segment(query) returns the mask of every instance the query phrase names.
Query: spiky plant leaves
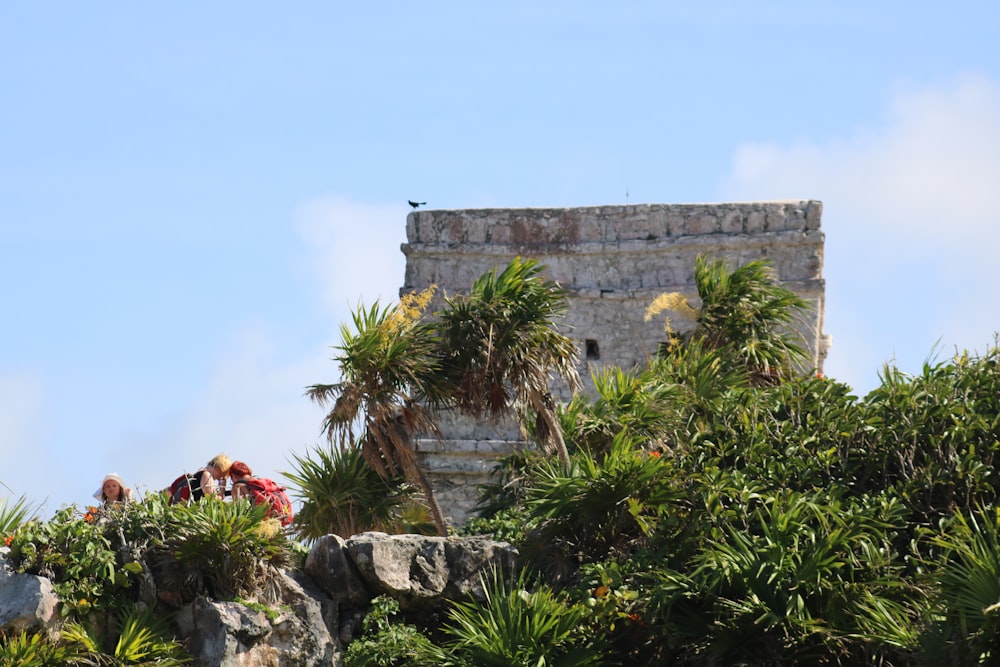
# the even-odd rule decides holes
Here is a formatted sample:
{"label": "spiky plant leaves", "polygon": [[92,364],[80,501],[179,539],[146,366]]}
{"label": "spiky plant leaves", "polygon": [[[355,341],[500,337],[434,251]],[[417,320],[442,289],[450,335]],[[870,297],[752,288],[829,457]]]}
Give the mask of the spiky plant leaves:
{"label": "spiky plant leaves", "polygon": [[663,434],[675,431],[684,423],[687,411],[687,395],[683,386],[677,383],[665,381],[647,369],[626,371],[616,367],[593,370],[591,378],[596,397],[581,393],[575,395],[560,413],[560,421],[569,441],[595,455],[601,456],[609,449],[614,438],[620,434],[645,443],[648,449],[659,449],[669,446]]}
{"label": "spiky plant leaves", "polygon": [[755,260],[731,270],[724,260],[711,261],[701,254],[696,258],[695,282],[700,304],[693,304],[678,294],[662,295],[647,310],[647,317],[665,310],[678,312],[688,317],[694,316],[694,327],[680,336],[682,344],[672,344],[662,351],[667,358],[686,345],[698,341],[706,349],[719,350],[734,368],[742,368],[752,385],[761,386],[773,384],[805,370],[808,354],[803,346],[805,325],[802,315],[809,307],[809,303],[791,290],[780,285],[768,260]]}
{"label": "spiky plant leaves", "polygon": [[702,256],[696,259],[695,280],[701,302],[696,336],[702,338],[711,347],[731,347],[744,362],[748,371],[762,381],[769,377],[786,377],[790,371],[803,370],[801,366],[807,355],[801,343],[803,335],[794,325],[801,325],[801,314],[808,306],[807,302],[792,291],[780,285],[768,260],[755,260],[732,270],[722,261],[711,262]]}
{"label": "spiky plant leaves", "polygon": [[36,517],[39,507],[30,503],[23,495],[17,499],[12,501],[8,498],[0,498],[0,536],[8,536],[13,534],[20,525]]}
{"label": "spiky plant leaves", "polygon": [[[374,432],[373,438],[396,418],[395,414],[408,411],[406,422],[416,431],[433,428],[429,415],[414,399],[424,393],[435,395],[429,385],[434,379],[437,362],[433,355],[435,344],[433,330],[409,314],[399,305],[384,307],[377,302],[368,308],[362,305],[352,313],[354,328],[343,325],[341,329],[342,342],[334,348],[342,379],[340,383],[331,385],[313,385],[307,388],[307,396],[321,405],[334,405],[323,422],[323,430],[331,441],[357,441],[358,418],[363,418],[362,428]],[[385,460],[381,463],[373,461],[373,467],[398,466],[395,442],[374,439],[372,444]]]}
{"label": "spiky plant leaves", "polygon": [[77,656],[75,660],[64,664],[98,665],[155,665],[159,667],[179,667],[190,663],[191,659],[180,643],[171,638],[167,618],[155,616],[151,609],[142,610],[133,606],[119,612],[114,635],[109,641],[84,625],[76,622],[67,623],[62,629],[59,644],[73,650]]}
{"label": "spiky plant leaves", "polygon": [[443,631],[448,638],[444,646],[466,665],[536,667],[543,664],[558,667],[580,667],[605,664],[606,650],[601,635],[590,626],[591,612],[584,604],[571,602],[543,584],[534,585],[524,572],[514,581],[507,581],[495,570],[483,583],[484,598],[455,604],[449,612]]}
{"label": "spiky plant leaves", "polygon": [[296,492],[301,503],[293,530],[302,539],[310,541],[331,533],[347,537],[366,531],[375,530],[390,533],[436,531],[431,517],[429,529],[422,518],[415,514],[413,497],[418,491],[401,476],[383,477],[367,464],[359,447],[347,444],[340,447],[314,448],[305,456],[293,454],[294,470],[283,474],[298,488]]}
{"label": "spiky plant leaves", "polygon": [[125,611],[119,619],[119,637],[113,653],[115,659],[123,665],[154,665],[165,667],[175,667],[188,664],[190,660],[180,643],[171,638],[167,618],[154,616],[151,610],[142,610],[133,607]]}
{"label": "spiky plant leaves", "polygon": [[555,581],[565,581],[580,563],[626,558],[645,544],[652,533],[668,513],[673,513],[684,491],[676,485],[669,471],[670,462],[656,450],[650,451],[624,434],[618,434],[609,451],[601,460],[585,451],[578,451],[569,470],[553,464],[543,465],[533,474],[524,503],[529,524],[536,526],[518,545],[523,558],[537,568],[549,573]]}
{"label": "spiky plant leaves", "polygon": [[53,641],[41,632],[30,633],[23,630],[0,632],[0,667],[63,667],[67,665],[86,665],[89,653],[85,647],[68,640]]}
{"label": "spiky plant leaves", "polygon": [[[819,664],[837,655],[881,655],[885,660],[917,645],[920,627],[917,613],[923,596],[917,587],[902,582],[899,565],[892,562],[891,532],[904,526],[905,509],[900,504],[843,506],[835,499],[790,493],[761,498],[748,507],[746,528],[727,523],[721,534],[706,541],[701,552],[690,562],[686,588],[674,589],[688,601],[678,608],[690,615],[692,594],[703,601],[693,606],[708,615],[699,625],[687,619],[663,619],[677,630],[694,629],[698,633],[687,640],[702,660],[759,664]],[[670,594],[659,592],[661,606],[671,610]]]}
{"label": "spiky plant leaves", "polygon": [[190,600],[199,594],[207,594],[217,599],[232,599],[238,597],[252,599],[273,588],[272,583],[290,557],[286,538],[282,533],[269,530],[266,514],[268,507],[247,502],[226,502],[208,497],[194,504],[174,506],[171,528],[162,542],[150,548],[146,557],[159,588],[176,593],[184,600]]}
{"label": "spiky plant leaves", "polygon": [[981,510],[968,514],[958,513],[948,522],[946,531],[932,538],[932,542],[943,550],[940,557],[941,563],[937,578],[944,614],[942,636],[970,656],[993,665],[1000,656],[996,648],[1000,645],[1000,518],[996,509]]}

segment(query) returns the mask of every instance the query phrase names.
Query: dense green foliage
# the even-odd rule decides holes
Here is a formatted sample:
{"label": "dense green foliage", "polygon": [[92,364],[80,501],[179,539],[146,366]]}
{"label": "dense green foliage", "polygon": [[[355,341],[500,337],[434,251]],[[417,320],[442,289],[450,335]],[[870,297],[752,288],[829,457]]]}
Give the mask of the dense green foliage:
{"label": "dense green foliage", "polygon": [[[539,282],[533,262],[480,281],[473,301],[454,300],[446,334],[410,307],[362,309],[342,352],[350,358],[344,384],[313,386],[314,397],[334,402],[323,428],[340,436],[336,446],[295,459],[294,481],[303,505],[293,528],[302,539],[374,526],[410,530],[399,508],[413,499],[406,468],[415,465],[410,437],[433,423],[432,407],[448,406],[488,417],[510,409],[542,446],[516,452],[500,464],[494,483],[484,488],[480,515],[459,530],[514,542],[522,558],[515,576],[484,581],[485,596],[417,619],[400,615],[392,599],[378,598],[344,658],[352,667],[411,665],[704,665],[857,665],[910,666],[1000,664],[1000,474],[1000,347],[927,364],[914,377],[886,365],[879,388],[860,398],[846,385],[804,369],[793,331],[800,302],[778,287],[765,264],[756,262],[731,272],[721,263],[698,262],[699,309],[670,298],[660,302],[693,318],[696,325],[641,369],[595,369],[592,395],[577,394],[545,420],[537,412],[552,409],[539,369],[559,372],[562,338],[546,336],[559,291]],[[19,570],[49,575],[64,601],[63,612],[82,628],[55,645],[22,633],[0,640],[0,664],[85,664],[87,650],[113,656],[115,643],[137,625],[111,621],[108,610],[134,603],[143,577],[152,576],[181,602],[198,593],[267,602],[268,573],[288,562],[288,542],[245,504],[207,502],[175,509],[158,500],[85,513],[69,507],[48,523],[33,519],[23,500],[0,508],[0,526]],[[490,297],[528,279],[541,302],[522,309]],[[504,355],[479,357],[472,350],[446,351],[478,337],[477,347],[503,341]],[[460,383],[468,383],[464,401],[480,396],[497,402],[462,405]],[[102,643],[86,644],[95,627]]]}
{"label": "dense green foliage", "polygon": [[438,667],[442,664],[440,652],[432,642],[413,625],[392,620],[399,611],[399,603],[387,596],[379,596],[372,601],[371,607],[364,621],[364,635],[350,643],[345,654],[345,667]]}
{"label": "dense green foliage", "polygon": [[209,497],[195,504],[169,506],[164,495],[152,494],[141,502],[119,503],[82,509],[70,505],[61,509],[48,521],[21,515],[19,521],[5,523],[9,562],[19,572],[49,577],[61,601],[60,610],[66,622],[58,642],[46,641],[42,636],[20,632],[0,637],[0,665],[179,665],[187,662],[183,648],[171,637],[166,615],[178,604],[206,594],[217,599],[241,599],[276,604],[274,583],[281,569],[288,564],[292,548],[276,521],[265,518],[266,508],[245,502],[223,502]]}
{"label": "dense green foliage", "polygon": [[[472,523],[478,532],[491,527],[518,544],[527,567],[543,574],[549,585],[580,598],[598,582],[628,593],[616,610],[639,622],[619,625],[608,637],[620,648],[617,659],[645,664],[990,664],[995,663],[1000,595],[1000,520],[996,506],[998,482],[994,459],[1000,446],[1000,352],[995,348],[982,356],[962,355],[927,367],[915,378],[887,368],[883,385],[861,400],[835,380],[809,376],[763,387],[744,382],[688,402],[670,386],[685,379],[658,363],[632,375],[620,372],[597,379],[598,397],[569,404],[562,417],[576,450],[568,472],[538,457],[512,456],[490,498],[490,518]],[[670,424],[669,432],[658,431],[652,424]]]}
{"label": "dense green foliage", "polygon": [[[513,638],[533,627],[513,601],[551,600],[544,612],[552,640],[566,621],[591,633],[581,664],[776,665],[905,665],[999,663],[1000,549],[995,457],[1000,444],[1000,354],[994,346],[982,357],[963,353],[941,363],[928,363],[916,377],[886,365],[880,388],[859,399],[848,386],[808,371],[796,333],[802,301],[778,285],[765,261],[730,270],[722,263],[698,260],[699,305],[666,294],[649,313],[672,311],[695,322],[643,368],[594,370],[594,395],[577,394],[560,412],[560,427],[572,459],[568,466],[526,449],[503,461],[493,485],[484,488],[480,516],[461,529],[515,542],[529,579],[492,583],[487,602],[455,606],[442,627],[426,628],[440,664],[557,664],[559,652],[517,655]],[[371,642],[396,627],[383,619]],[[541,440],[529,413],[526,428]],[[587,619],[577,616],[577,603],[589,610]]]}

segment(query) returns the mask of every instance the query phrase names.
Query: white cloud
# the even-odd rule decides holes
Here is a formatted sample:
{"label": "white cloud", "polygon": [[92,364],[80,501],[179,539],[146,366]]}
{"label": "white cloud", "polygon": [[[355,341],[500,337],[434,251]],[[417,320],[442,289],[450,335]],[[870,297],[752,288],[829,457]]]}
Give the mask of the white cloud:
{"label": "white cloud", "polygon": [[39,378],[25,373],[11,373],[0,377],[0,458],[3,462],[3,467],[0,471],[0,498],[17,498],[24,496],[32,502],[40,502],[38,479],[49,479],[47,471],[53,468],[41,445],[47,432],[43,413],[45,393],[43,383]]}
{"label": "white cloud", "polygon": [[400,250],[400,244],[405,241],[406,209],[399,206],[363,204],[338,196],[328,196],[308,202],[301,209],[299,231],[315,253],[311,264],[313,271],[325,287],[325,302],[337,313],[346,314],[361,302],[369,306],[376,300],[385,303],[397,300],[404,280],[405,258]]}
{"label": "white cloud", "polygon": [[[281,349],[267,332],[272,328],[267,322],[244,326],[227,345],[228,352],[213,365],[202,386],[194,388],[188,404],[172,413],[156,415],[141,428],[109,433],[99,451],[89,454],[79,449],[59,454],[72,457],[72,466],[52,466],[48,459],[56,455],[43,428],[44,397],[39,383],[28,377],[11,376],[0,378],[0,400],[10,414],[0,425],[0,449],[4,462],[1,481],[14,488],[14,494],[0,488],[0,496],[25,494],[32,502],[48,499],[42,512],[49,514],[63,504],[87,505],[104,474],[115,470],[143,494],[163,490],[180,472],[195,470],[220,451],[247,463],[259,474],[282,481],[281,472],[292,470],[292,454],[304,455],[323,440],[320,429],[325,410],[303,396],[307,385],[338,380],[330,348],[339,341],[331,340],[315,348],[293,350]],[[374,299],[395,300],[404,278],[405,259],[398,247],[405,238],[406,210],[396,207],[367,205],[329,196],[302,206],[300,232],[312,257],[308,265],[324,296],[324,307],[334,323],[346,322],[360,299],[369,305]],[[52,469],[67,468],[67,479],[58,479]],[[335,326],[331,337],[339,334]]]}
{"label": "white cloud", "polygon": [[[155,477],[134,480],[145,491],[163,488],[182,471],[196,469],[217,453],[224,452],[233,459],[246,461],[258,474],[282,480],[280,473],[292,469],[292,454],[304,455],[323,440],[320,431],[324,409],[310,402],[303,394],[309,384],[336,381],[337,368],[330,359],[335,341],[289,360],[260,328],[245,328],[231,344],[231,353],[217,363],[202,393],[185,414],[173,416],[152,440],[147,461],[132,469],[160,471]],[[346,322],[358,301],[395,300],[403,281],[405,260],[398,246],[404,240],[406,211],[402,207],[369,205],[330,195],[304,204],[299,213],[299,231],[308,248],[310,273],[320,286],[326,308],[335,322]]]}
{"label": "white cloud", "polygon": [[216,366],[206,387],[190,411],[172,420],[173,426],[153,439],[142,464],[131,469],[149,471],[154,475],[133,481],[144,491],[161,489],[182,472],[195,470],[217,453],[226,453],[233,459],[246,461],[257,474],[281,480],[280,473],[291,469],[290,460],[293,452],[301,455],[318,442],[323,411],[303,396],[306,385],[324,381],[334,370],[325,350],[317,350],[314,355],[289,362],[276,359],[272,343],[260,331],[246,330],[234,344],[233,353]]}
{"label": "white cloud", "polygon": [[904,371],[917,372],[936,344],[945,358],[956,348],[983,351],[1000,327],[1000,295],[995,288],[994,266],[1000,258],[1000,238],[994,232],[996,183],[1000,182],[1000,82],[979,76],[967,76],[948,84],[922,88],[900,86],[895,90],[882,126],[857,129],[852,136],[827,144],[801,143],[794,145],[750,144],[739,147],[722,193],[726,199],[767,199],[814,198],[824,201],[823,229],[826,235],[825,277],[827,281],[826,331],[835,337],[826,372],[864,392],[874,387],[881,363],[891,360]]}
{"label": "white cloud", "polygon": [[6,462],[10,460],[9,455],[31,448],[38,438],[41,418],[41,409],[43,393],[42,384],[38,378],[25,374],[12,374],[0,377],[0,403],[3,407],[3,419],[0,423],[0,452]]}

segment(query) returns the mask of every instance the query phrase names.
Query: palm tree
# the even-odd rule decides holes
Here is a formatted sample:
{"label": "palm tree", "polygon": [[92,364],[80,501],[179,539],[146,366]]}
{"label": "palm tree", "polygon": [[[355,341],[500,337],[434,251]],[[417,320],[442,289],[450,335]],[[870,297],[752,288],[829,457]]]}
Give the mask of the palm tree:
{"label": "palm tree", "polygon": [[689,401],[684,386],[647,369],[623,369],[613,366],[590,372],[594,393],[593,397],[582,393],[575,395],[562,411],[560,417],[565,431],[579,448],[586,448],[592,454],[599,456],[608,452],[615,437],[624,434],[642,443],[645,448],[651,450],[666,446],[664,434],[675,432],[687,417]]}
{"label": "palm tree", "polygon": [[311,385],[305,393],[316,403],[332,406],[321,427],[331,442],[338,439],[343,447],[359,441],[365,461],[385,479],[401,472],[406,479],[422,489],[440,535],[448,533],[429,480],[419,464],[412,442],[417,434],[438,432],[433,410],[451,406],[467,415],[499,422],[515,407],[528,407],[536,414],[535,430],[544,449],[556,452],[564,465],[569,466],[569,457],[548,384],[550,372],[558,373],[573,391],[580,385],[574,362],[577,352],[573,341],[555,330],[554,322],[567,308],[565,291],[555,282],[541,278],[542,267],[536,261],[516,258],[501,272],[489,271],[476,280],[467,296],[445,298],[445,308],[426,321],[422,318],[435,288],[404,296],[397,306],[360,308],[353,314],[354,329],[341,326],[342,343],[336,347],[342,378],[340,383]]}
{"label": "palm tree", "polygon": [[541,276],[544,267],[533,260],[516,257],[498,274],[496,269],[485,273],[476,280],[467,295],[447,298],[444,309],[437,313],[442,375],[450,389],[449,402],[465,415],[499,422],[514,408],[528,408],[536,414],[535,431],[544,450],[557,453],[561,462],[568,467],[570,462],[549,384],[550,373],[558,374],[574,392],[579,387],[579,376],[574,361],[578,352],[572,340],[556,331],[555,321],[564,314],[568,306],[565,291],[556,283]]}
{"label": "palm tree", "polygon": [[[756,386],[771,385],[802,369],[808,355],[802,344],[802,334],[795,326],[800,325],[801,313],[809,304],[794,292],[778,284],[776,275],[766,259],[752,261],[732,271],[723,260],[709,262],[703,255],[696,258],[695,281],[701,305],[697,307],[678,293],[661,295],[647,308],[646,319],[668,309],[695,320],[695,328],[680,339],[687,343],[698,342],[707,350],[719,350],[730,355],[736,365],[745,369],[752,384]],[[668,333],[672,333],[668,319],[666,325]]]}
{"label": "palm tree", "polygon": [[335,440],[345,447],[359,442],[364,460],[386,480],[400,473],[410,482],[422,489],[440,535],[447,535],[447,528],[427,476],[419,465],[413,443],[415,434],[438,430],[430,409],[441,400],[439,363],[435,356],[437,345],[433,327],[419,320],[434,291],[430,288],[419,294],[407,295],[396,305],[382,308],[377,301],[370,309],[362,305],[352,314],[354,327],[341,326],[342,343],[334,348],[340,351],[335,360],[340,364],[341,382],[334,384],[318,384],[307,387],[306,396],[322,406],[333,404],[321,427],[331,444]]}

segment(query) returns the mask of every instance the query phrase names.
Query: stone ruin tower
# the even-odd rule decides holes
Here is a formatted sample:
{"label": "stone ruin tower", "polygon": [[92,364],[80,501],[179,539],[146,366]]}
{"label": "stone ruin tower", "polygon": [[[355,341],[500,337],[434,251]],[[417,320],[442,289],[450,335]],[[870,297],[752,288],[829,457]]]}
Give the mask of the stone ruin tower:
{"label": "stone ruin tower", "polygon": [[[578,343],[578,367],[584,386],[588,386],[592,368],[603,366],[631,367],[645,363],[666,339],[663,317],[644,321],[646,308],[658,294],[675,292],[696,298],[694,283],[695,258],[699,255],[725,260],[732,269],[758,258],[768,258],[781,283],[811,304],[803,334],[815,368],[820,372],[831,341],[823,332],[824,303],[822,205],[818,200],[703,204],[653,204],[566,208],[483,209],[414,211],[407,216],[407,241],[401,248],[407,260],[402,294],[434,285],[448,294],[464,293],[483,272],[504,266],[516,256],[531,258],[546,266],[546,274],[569,291],[569,309],[558,329]],[[419,440],[417,449],[435,488],[442,510],[456,524],[466,520],[477,498],[477,485],[485,482],[497,458],[511,452],[520,442],[515,424],[484,425],[445,415],[441,420],[442,438]]]}

